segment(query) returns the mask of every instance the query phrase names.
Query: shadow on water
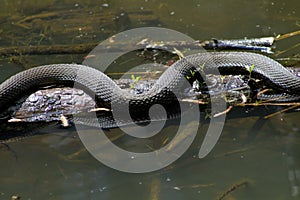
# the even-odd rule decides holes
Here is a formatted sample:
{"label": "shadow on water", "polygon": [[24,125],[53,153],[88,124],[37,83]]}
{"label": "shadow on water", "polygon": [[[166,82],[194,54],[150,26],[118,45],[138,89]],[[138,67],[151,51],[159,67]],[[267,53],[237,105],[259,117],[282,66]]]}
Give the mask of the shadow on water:
{"label": "shadow on water", "polygon": [[[56,124],[39,128],[37,135],[6,144],[0,145],[0,199],[9,199],[14,195],[18,195],[23,199],[152,199],[150,200],[209,199],[236,199],[298,199],[300,195],[300,136],[299,113],[282,113],[268,119],[262,119],[264,112],[259,116],[238,117],[237,113],[229,113],[220,139],[210,154],[201,160],[197,156],[207,125],[202,123],[195,141],[186,153],[171,165],[158,171],[144,174],[131,174],[119,172],[100,163],[89,154],[81,142],[74,128],[62,129]],[[296,8],[300,6],[298,1],[236,1],[159,1],[95,1],[48,0],[44,1],[33,0],[24,2],[14,0],[4,2],[0,9],[0,47],[15,46],[88,43],[100,41],[120,31],[135,27],[160,26],[180,31],[196,39],[219,38],[234,38],[272,36],[276,34],[289,32],[299,29],[300,13]],[[9,76],[26,68],[46,63],[75,62],[81,63],[85,55],[67,55],[34,56],[21,55],[0,58],[0,81],[4,80]],[[291,47],[299,40],[291,38],[277,45],[278,51]],[[124,146],[134,147],[141,144],[128,140],[121,140]],[[299,49],[295,48],[280,56],[286,57],[299,53]],[[119,135],[118,129],[114,129],[106,134]],[[175,125],[169,125],[168,130],[176,129]],[[125,12],[129,18],[123,17]]]}

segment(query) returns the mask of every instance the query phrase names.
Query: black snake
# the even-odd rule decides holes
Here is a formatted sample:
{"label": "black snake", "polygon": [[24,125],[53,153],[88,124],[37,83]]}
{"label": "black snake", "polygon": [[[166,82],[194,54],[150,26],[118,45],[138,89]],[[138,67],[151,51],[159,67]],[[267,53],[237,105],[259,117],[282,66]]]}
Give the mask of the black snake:
{"label": "black snake", "polygon": [[[174,94],[180,94],[180,90],[187,77],[191,75],[191,70],[199,70],[203,77],[204,74],[219,73],[223,75],[234,74],[247,74],[251,73],[251,77],[261,79],[265,85],[292,96],[296,96],[300,95],[300,79],[293,74],[276,61],[260,54],[244,52],[213,52],[209,53],[200,53],[187,56],[176,62],[165,71],[149,91],[141,95],[132,94],[119,88],[119,86],[110,78],[96,69],[87,66],[75,64],[56,64],[41,66],[29,69],[12,76],[0,85],[0,111],[3,117],[9,116],[9,108],[15,106],[16,102],[43,87],[48,86],[58,87],[67,86],[75,87],[81,89],[94,98],[98,107],[110,109],[113,104],[115,109],[123,109],[125,104],[129,106],[131,116],[135,122],[149,120],[148,112],[151,106],[155,104],[160,104],[164,106],[168,118],[176,117],[181,110],[173,109],[178,97]],[[104,117],[101,121],[109,121],[108,125],[102,126],[114,126],[111,117]]]}

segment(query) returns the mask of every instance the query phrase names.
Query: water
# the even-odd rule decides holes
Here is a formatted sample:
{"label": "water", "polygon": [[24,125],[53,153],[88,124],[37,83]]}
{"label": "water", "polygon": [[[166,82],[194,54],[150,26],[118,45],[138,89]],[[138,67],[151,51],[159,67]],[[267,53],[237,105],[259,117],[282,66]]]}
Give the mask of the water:
{"label": "water", "polygon": [[[230,112],[219,141],[208,156],[200,160],[197,156],[208,124],[202,124],[195,141],[186,153],[171,165],[158,171],[144,174],[132,174],[120,172],[103,165],[87,152],[74,129],[60,129],[56,124],[38,128],[38,135],[0,147],[0,199],[10,199],[12,195],[18,195],[23,199],[159,199],[167,200],[196,199],[215,199],[230,188],[244,182],[246,186],[238,187],[224,199],[300,199],[300,167],[299,152],[300,136],[299,113],[282,113],[268,119],[261,119],[267,114],[260,111],[258,116],[238,117],[239,112]],[[300,21],[299,1],[219,1],[136,1],[73,1],[69,0],[59,1],[3,1],[0,10],[0,47],[13,46],[88,43],[100,41],[120,31],[130,28],[148,26],[160,26],[182,32],[196,39],[202,40],[214,37],[227,39],[234,38],[271,36],[298,30]],[[76,55],[26,56],[22,55],[15,57],[3,57],[0,61],[0,80],[3,81],[8,77],[26,68],[46,63],[75,62],[81,63],[85,55]],[[135,17],[127,27],[117,26],[113,19],[118,13],[138,11],[137,14],[128,14]],[[299,42],[299,36],[277,42],[276,54]],[[275,59],[299,54],[299,48],[294,48],[284,53],[272,55]],[[130,148],[140,145],[139,142],[121,138],[117,141],[126,147]],[[108,133],[112,135],[121,134],[117,128]],[[98,21],[100,14],[107,13],[108,17]],[[167,131],[171,132],[176,126],[170,125]],[[40,13],[54,13],[46,17]],[[25,17],[41,15],[32,19]],[[88,13],[88,17],[83,13]]]}

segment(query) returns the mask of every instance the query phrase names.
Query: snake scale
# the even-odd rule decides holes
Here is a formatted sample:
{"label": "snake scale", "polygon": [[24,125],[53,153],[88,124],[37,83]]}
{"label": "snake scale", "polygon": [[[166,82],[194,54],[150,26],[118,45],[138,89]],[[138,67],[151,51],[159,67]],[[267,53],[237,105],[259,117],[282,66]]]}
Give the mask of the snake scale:
{"label": "snake scale", "polygon": [[[171,65],[161,76],[149,91],[141,95],[132,94],[121,89],[113,80],[103,73],[96,69],[87,66],[75,64],[56,64],[40,66],[23,71],[9,78],[0,85],[0,113],[4,116],[10,115],[8,109],[16,105],[16,102],[43,87],[48,86],[58,87],[67,86],[75,87],[81,89],[94,98],[98,107],[111,109],[111,105],[114,105],[114,109],[123,108],[128,104],[131,117],[137,122],[147,120],[149,117],[147,113],[152,105],[156,104],[160,104],[165,107],[168,118],[176,117],[181,110],[173,109],[178,97],[173,94],[180,93],[180,89],[182,84],[192,69],[202,70],[206,74],[218,72],[223,75],[230,75],[249,74],[249,67],[254,66],[251,72],[251,77],[263,80],[264,84],[281,92],[296,96],[300,95],[300,79],[285,68],[281,64],[270,58],[259,54],[246,52],[212,52],[210,53],[200,53],[187,56]],[[106,124],[114,124],[111,117],[104,117],[102,121],[111,121]]]}

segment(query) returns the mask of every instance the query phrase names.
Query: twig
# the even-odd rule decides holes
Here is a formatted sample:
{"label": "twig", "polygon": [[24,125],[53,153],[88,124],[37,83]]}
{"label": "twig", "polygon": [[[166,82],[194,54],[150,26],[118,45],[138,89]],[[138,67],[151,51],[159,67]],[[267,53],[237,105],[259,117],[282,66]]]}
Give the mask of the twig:
{"label": "twig", "polygon": [[243,186],[245,186],[249,184],[250,182],[248,180],[245,180],[241,181],[237,183],[236,183],[231,186],[225,191],[220,194],[216,199],[217,200],[221,200],[223,199],[231,193],[240,188]]}
{"label": "twig", "polygon": [[265,89],[263,90],[258,92],[255,97],[256,97],[256,98],[262,94],[263,94],[271,89]]}
{"label": "twig", "polygon": [[152,200],[156,200],[160,199],[161,187],[161,181],[156,177],[155,177],[151,180],[150,187],[150,194],[149,192],[150,198],[148,198]]}
{"label": "twig", "polygon": [[230,156],[236,154],[244,152],[249,150],[249,148],[243,148],[241,149],[237,149],[227,152],[214,156],[215,158],[222,157]]}
{"label": "twig", "polygon": [[60,16],[60,13],[56,12],[46,12],[48,13],[43,13],[39,14],[26,17],[24,19],[20,20],[14,24],[16,25],[23,28],[28,29],[32,28],[31,27],[27,25],[23,24],[29,21],[31,21],[35,19],[42,19],[47,18]]}
{"label": "twig", "polygon": [[110,112],[111,110],[107,108],[95,108],[91,109],[87,112],[94,112],[103,111]]}
{"label": "twig", "polygon": [[213,115],[213,117],[218,117],[222,115],[227,114],[233,107],[234,106],[229,106],[226,110],[219,113]]}
{"label": "twig", "polygon": [[24,55],[24,54],[29,55],[41,55],[62,54],[82,54],[90,52],[92,49],[98,45],[98,43],[90,43],[88,44],[67,45],[53,45],[29,46],[9,47],[4,47],[0,48],[0,56],[21,55],[19,54]]}
{"label": "twig", "polygon": [[199,184],[187,185],[177,186],[182,189],[183,188],[194,188],[192,189],[201,188],[210,187],[215,186],[215,183],[210,183],[206,184]]}
{"label": "twig", "polygon": [[298,43],[282,51],[279,51],[274,55],[279,56],[281,54],[285,53],[291,50],[300,46],[300,43]]}
{"label": "twig", "polygon": [[202,105],[206,104],[208,104],[204,102],[199,100],[189,99],[183,99],[180,101],[184,102],[193,103]]}
{"label": "twig", "polygon": [[106,75],[110,76],[119,75],[155,75],[160,74],[163,72],[161,71],[156,71],[152,72],[117,72],[107,73]]}
{"label": "twig", "polygon": [[279,114],[280,114],[286,111],[293,109],[297,107],[299,107],[299,105],[294,105],[292,106],[291,106],[287,108],[281,110],[277,112],[270,114],[266,116],[264,116],[264,119],[267,119]]}
{"label": "twig", "polygon": [[234,105],[236,106],[240,106],[244,107],[245,106],[300,106],[300,102],[289,102],[283,103],[269,102],[271,103],[267,102],[264,102],[260,103],[245,103]]}
{"label": "twig", "polygon": [[275,41],[277,41],[291,37],[298,35],[300,35],[300,30],[299,30],[285,34],[281,35],[278,35],[275,39]]}

